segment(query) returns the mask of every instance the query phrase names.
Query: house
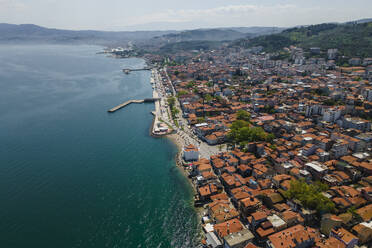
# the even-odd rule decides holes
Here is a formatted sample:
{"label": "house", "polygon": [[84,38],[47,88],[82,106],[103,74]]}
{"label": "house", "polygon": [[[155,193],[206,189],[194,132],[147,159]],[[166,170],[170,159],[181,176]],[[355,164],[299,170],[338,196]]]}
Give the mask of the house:
{"label": "house", "polygon": [[345,229],[341,227],[337,227],[337,228],[332,229],[330,233],[330,237],[334,237],[339,240],[345,244],[347,248],[351,248],[355,247],[358,243],[359,239],[354,235]]}
{"label": "house", "polygon": [[313,162],[306,163],[305,166],[306,168],[313,176],[314,177],[320,180],[322,177],[326,175],[328,171],[328,167],[321,163],[316,161],[311,161]]}
{"label": "house", "polygon": [[205,236],[206,240],[206,245],[207,243],[208,247],[216,248],[220,248],[222,247],[222,243],[218,238],[214,232],[213,231],[211,232],[207,232]]}
{"label": "house", "polygon": [[230,234],[224,237],[224,248],[243,248],[254,239],[254,235],[247,229],[243,229],[243,230],[233,233]]}
{"label": "house", "polygon": [[274,215],[269,216],[267,217],[268,221],[270,221],[275,232],[277,232],[286,228],[287,227],[287,223],[282,219],[278,216],[274,214]]}
{"label": "house", "polygon": [[322,216],[321,224],[321,228],[320,229],[322,233],[328,236],[330,235],[331,230],[342,225],[342,219],[334,215],[328,214],[326,214]]}
{"label": "house", "polygon": [[269,240],[267,242],[267,248],[287,248],[291,247],[306,248],[311,247],[314,245],[317,234],[314,229],[300,225],[295,226],[291,227],[279,232],[273,234],[269,236]]}
{"label": "house", "polygon": [[238,219],[234,218],[225,222],[216,224],[214,226],[214,231],[219,238],[222,239],[228,235],[234,233],[238,232],[244,229],[243,225],[242,224]]}
{"label": "house", "polygon": [[185,161],[195,161],[199,160],[199,152],[198,148],[197,148],[191,144],[188,146],[184,147],[183,152],[183,157]]}
{"label": "house", "polygon": [[214,201],[208,205],[208,213],[211,218],[214,219],[216,223],[221,223],[231,219],[238,218],[239,216],[239,212],[232,206],[228,200],[224,200],[226,201]]}
{"label": "house", "polygon": [[372,241],[372,220],[368,221],[370,222],[364,222],[354,226],[352,229],[353,233],[358,237],[359,241],[360,244],[364,244],[368,242]]}
{"label": "house", "polygon": [[341,139],[337,139],[335,144],[332,147],[330,151],[331,157],[336,158],[338,158],[344,156],[348,154],[348,142],[345,140]]}
{"label": "house", "polygon": [[245,216],[247,216],[252,213],[254,212],[260,207],[261,203],[259,200],[252,196],[253,197],[250,197],[240,200],[240,209],[241,213]]}

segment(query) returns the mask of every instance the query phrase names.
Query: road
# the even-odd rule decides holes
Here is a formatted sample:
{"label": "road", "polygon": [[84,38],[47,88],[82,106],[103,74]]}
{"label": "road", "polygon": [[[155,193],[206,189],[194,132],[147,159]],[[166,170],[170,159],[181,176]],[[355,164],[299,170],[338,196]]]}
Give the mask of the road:
{"label": "road", "polygon": [[168,105],[166,104],[168,96],[167,95],[164,88],[162,79],[160,75],[156,69],[154,73],[155,85],[155,89],[157,96],[161,98],[160,105],[160,111],[159,113],[162,119],[176,131],[180,139],[177,139],[185,146],[192,144],[199,148],[200,157],[209,159],[211,155],[214,155],[226,151],[226,145],[218,146],[220,145],[212,146],[208,145],[206,142],[202,141],[194,134],[192,129],[190,128],[186,119],[182,117],[182,110],[179,102],[176,96],[176,92],[174,88],[166,71],[165,70],[168,83],[172,86],[172,96],[176,97],[176,102],[175,106],[179,109],[179,113],[177,115],[177,120],[179,124],[179,127],[175,126],[174,122],[170,117],[170,110]]}

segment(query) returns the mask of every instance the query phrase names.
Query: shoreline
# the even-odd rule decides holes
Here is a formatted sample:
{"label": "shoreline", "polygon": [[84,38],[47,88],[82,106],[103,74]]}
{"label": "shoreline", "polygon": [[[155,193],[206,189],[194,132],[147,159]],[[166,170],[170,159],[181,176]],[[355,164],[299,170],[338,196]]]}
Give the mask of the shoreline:
{"label": "shoreline", "polygon": [[[184,146],[185,140],[174,130],[166,134],[156,135],[154,132],[154,127],[156,124],[158,116],[157,114],[161,106],[155,102],[154,105],[155,109],[152,113],[153,117],[152,123],[150,127],[150,136],[154,138],[166,138],[177,148],[177,152],[174,158],[176,167],[182,175],[187,181],[192,191],[191,207],[195,212],[197,220],[196,233],[196,237],[200,244],[203,237],[202,218],[205,214],[205,207],[195,207],[195,197],[198,193],[196,187],[191,179],[187,170],[182,161],[182,153]],[[153,90],[153,97],[157,97],[159,93],[156,86]]]}
{"label": "shoreline", "polygon": [[165,138],[171,141],[177,148],[177,153],[175,156],[175,163],[177,168],[185,178],[188,182],[188,183],[192,190],[193,194],[191,202],[192,202],[192,207],[196,214],[197,220],[197,227],[198,231],[196,233],[198,240],[199,238],[199,244],[203,238],[204,230],[203,232],[202,223],[202,218],[204,215],[205,211],[204,207],[195,207],[194,202],[195,204],[195,196],[197,192],[196,188],[188,174],[188,173],[183,165],[180,161],[180,157],[182,154],[183,146],[179,139],[183,139],[176,133],[172,133],[172,134],[165,135],[164,139]]}

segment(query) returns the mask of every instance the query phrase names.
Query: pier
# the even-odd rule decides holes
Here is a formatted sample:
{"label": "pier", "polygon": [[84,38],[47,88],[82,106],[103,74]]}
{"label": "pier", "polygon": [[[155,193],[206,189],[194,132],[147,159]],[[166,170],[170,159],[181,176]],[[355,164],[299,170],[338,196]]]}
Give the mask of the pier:
{"label": "pier", "polygon": [[126,68],[122,69],[123,72],[127,74],[129,74],[131,72],[136,71],[140,71],[151,70],[154,68],[150,67],[144,67],[146,68],[134,69]]}
{"label": "pier", "polygon": [[147,99],[139,100],[129,100],[108,110],[109,113],[111,113],[115,112],[120,109],[125,107],[133,103],[139,104],[142,103],[155,102],[161,99],[159,98],[145,98]]}

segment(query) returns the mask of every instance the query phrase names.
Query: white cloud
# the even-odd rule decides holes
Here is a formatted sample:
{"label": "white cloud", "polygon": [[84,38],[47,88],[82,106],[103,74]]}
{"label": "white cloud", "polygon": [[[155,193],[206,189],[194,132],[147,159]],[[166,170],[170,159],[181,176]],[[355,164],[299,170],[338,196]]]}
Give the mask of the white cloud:
{"label": "white cloud", "polygon": [[249,18],[261,16],[261,18],[265,18],[265,15],[269,15],[281,13],[288,13],[292,11],[296,10],[297,7],[293,5],[273,5],[269,6],[259,5],[229,5],[207,9],[194,9],[172,10],[170,9],[165,11],[130,19],[129,21],[131,25],[139,25],[147,23],[158,22],[170,22],[174,23],[181,22],[195,22],[200,21],[205,22],[224,23],[228,18],[228,22],[232,24],[233,21],[237,22],[244,21],[244,18]]}

